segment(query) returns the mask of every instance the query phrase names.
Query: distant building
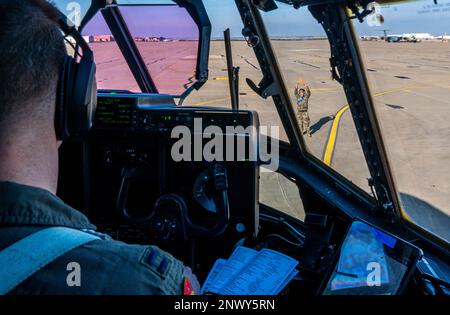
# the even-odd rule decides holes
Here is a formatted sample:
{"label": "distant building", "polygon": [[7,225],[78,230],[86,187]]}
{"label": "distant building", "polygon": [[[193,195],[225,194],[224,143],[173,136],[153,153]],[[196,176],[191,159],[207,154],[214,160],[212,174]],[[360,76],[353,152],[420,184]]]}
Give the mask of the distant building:
{"label": "distant building", "polygon": [[111,35],[95,35],[93,36],[89,36],[89,42],[111,42],[115,41],[114,37]]}

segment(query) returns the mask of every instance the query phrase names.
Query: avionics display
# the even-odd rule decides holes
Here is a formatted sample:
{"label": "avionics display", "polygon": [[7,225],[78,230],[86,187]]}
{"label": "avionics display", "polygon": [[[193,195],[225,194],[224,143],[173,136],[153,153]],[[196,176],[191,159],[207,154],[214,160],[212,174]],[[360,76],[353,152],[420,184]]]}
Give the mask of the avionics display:
{"label": "avionics display", "polygon": [[133,107],[136,101],[134,98],[130,98],[104,97],[99,97],[95,117],[95,126],[100,128],[105,127],[130,127],[132,124],[132,117]]}
{"label": "avionics display", "polygon": [[399,294],[403,287],[403,285],[414,269],[418,260],[422,254],[420,250],[414,246],[361,221],[354,221],[351,226],[340,249],[339,257],[330,271],[330,275],[326,278],[325,285],[322,289],[322,294],[329,295],[371,295],[380,294],[384,295]]}

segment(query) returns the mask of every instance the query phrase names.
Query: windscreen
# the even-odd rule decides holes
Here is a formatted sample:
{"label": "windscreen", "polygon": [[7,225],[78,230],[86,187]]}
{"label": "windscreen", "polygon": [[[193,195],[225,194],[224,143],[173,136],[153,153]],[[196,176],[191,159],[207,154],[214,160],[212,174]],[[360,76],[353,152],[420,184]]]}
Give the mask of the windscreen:
{"label": "windscreen", "polygon": [[369,15],[363,23],[351,21],[359,37],[359,47],[365,62],[365,69],[372,92],[374,107],[383,135],[384,142],[389,154],[390,165],[395,178],[404,218],[450,243],[450,119],[450,112],[450,0],[436,2],[423,0],[420,1],[403,2],[385,6],[375,5],[375,14]]}
{"label": "windscreen", "polygon": [[151,6],[135,5],[133,6],[119,6],[120,11],[143,59],[157,88],[159,93],[174,95],[180,95],[195,82],[199,40],[199,29],[195,22],[189,14],[186,9],[173,5],[153,5]]}
{"label": "windscreen", "polygon": [[132,73],[120,49],[101,12],[98,12],[88,23],[82,30],[82,34],[93,52],[97,70],[96,76],[98,89],[103,90],[118,90],[130,92],[142,92]]}
{"label": "windscreen", "polygon": [[[199,28],[186,9],[175,5],[120,5],[117,10],[125,22],[127,30],[146,66],[149,74],[155,85],[158,93],[177,96],[181,95],[195,83],[199,41]],[[85,26],[83,34],[89,42],[96,56],[100,59],[101,65],[98,70],[99,74],[103,79],[99,84],[99,88],[104,89],[121,86],[123,90],[138,92],[136,83],[129,75],[128,65],[124,64],[122,55],[115,42],[115,38],[100,12]],[[128,74],[123,78],[122,73]]]}
{"label": "windscreen", "polygon": [[331,48],[324,29],[310,13],[306,8],[295,10],[290,5],[278,3],[278,9],[268,12],[262,12],[262,17],[284,78],[284,83],[289,93],[292,108],[297,116],[295,122],[303,134],[306,147],[310,154],[341,174],[360,188],[371,195],[371,189],[366,178],[371,177],[364,155],[345,92],[341,85],[330,76],[330,64]]}

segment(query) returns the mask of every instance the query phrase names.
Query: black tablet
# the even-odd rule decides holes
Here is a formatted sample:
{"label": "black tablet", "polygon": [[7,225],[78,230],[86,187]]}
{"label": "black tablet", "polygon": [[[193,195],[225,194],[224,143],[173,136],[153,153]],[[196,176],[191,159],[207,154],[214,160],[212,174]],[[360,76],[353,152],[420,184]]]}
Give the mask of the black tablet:
{"label": "black tablet", "polygon": [[331,295],[389,295],[400,294],[414,270],[418,261],[423,255],[421,250],[413,245],[360,220],[355,220],[351,225],[335,259],[320,289],[318,294]]}

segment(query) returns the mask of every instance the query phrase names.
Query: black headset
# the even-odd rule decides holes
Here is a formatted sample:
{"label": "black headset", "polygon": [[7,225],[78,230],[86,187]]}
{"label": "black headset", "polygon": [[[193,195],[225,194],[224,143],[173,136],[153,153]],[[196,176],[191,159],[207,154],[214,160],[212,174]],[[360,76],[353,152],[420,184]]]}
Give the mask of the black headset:
{"label": "black headset", "polygon": [[[87,132],[92,125],[94,112],[95,112],[97,101],[97,88],[95,75],[96,71],[96,66],[94,60],[93,53],[84,39],[74,26],[67,23],[67,19],[61,14],[59,21],[59,25],[64,34],[73,38],[76,43],[75,47],[76,51],[74,57],[66,55],[60,71],[56,100],[55,121],[55,128],[57,139],[63,141],[74,135],[81,135]],[[77,53],[78,48],[81,48],[82,54]]]}

